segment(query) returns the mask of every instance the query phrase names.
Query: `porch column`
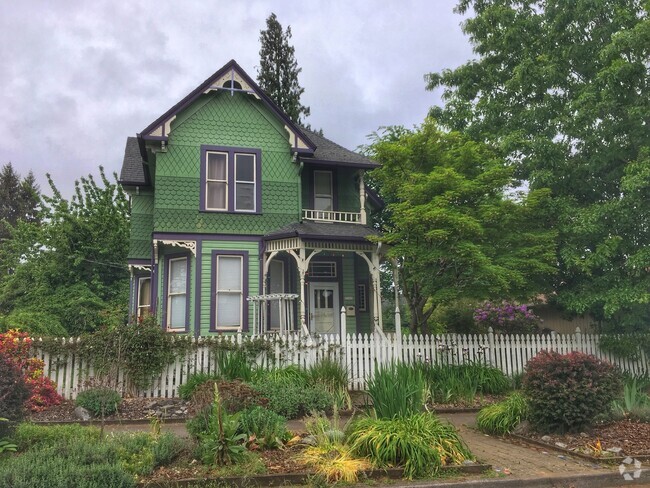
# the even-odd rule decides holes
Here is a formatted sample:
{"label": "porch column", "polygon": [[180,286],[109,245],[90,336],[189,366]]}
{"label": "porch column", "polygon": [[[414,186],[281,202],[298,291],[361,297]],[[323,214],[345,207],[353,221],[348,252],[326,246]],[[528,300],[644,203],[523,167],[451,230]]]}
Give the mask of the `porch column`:
{"label": "porch column", "polygon": [[300,285],[300,313],[301,327],[303,331],[307,329],[306,322],[305,289],[305,278],[307,271],[307,262],[305,258],[305,250],[303,246],[299,251],[298,269],[299,273]]}
{"label": "porch column", "polygon": [[363,175],[364,175],[363,171],[360,172],[359,185],[360,207],[360,220],[363,225],[367,224],[367,218],[365,206],[366,197],[364,180]]}
{"label": "porch column", "polygon": [[375,306],[373,311],[375,324],[379,330],[383,332],[383,321],[381,303],[381,291],[380,274],[379,257],[378,253],[374,252],[372,254],[372,276],[374,284],[374,296]]}

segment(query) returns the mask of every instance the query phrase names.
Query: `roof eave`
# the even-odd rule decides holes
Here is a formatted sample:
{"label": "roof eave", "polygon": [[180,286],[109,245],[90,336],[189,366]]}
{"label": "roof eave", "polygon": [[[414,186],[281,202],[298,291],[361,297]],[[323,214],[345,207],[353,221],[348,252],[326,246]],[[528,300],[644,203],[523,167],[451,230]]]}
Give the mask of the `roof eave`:
{"label": "roof eave", "polygon": [[348,162],[340,161],[319,159],[313,158],[304,157],[300,159],[307,164],[315,164],[335,166],[340,166],[363,169],[372,169],[376,168],[381,167],[381,165],[373,162],[363,163]]}

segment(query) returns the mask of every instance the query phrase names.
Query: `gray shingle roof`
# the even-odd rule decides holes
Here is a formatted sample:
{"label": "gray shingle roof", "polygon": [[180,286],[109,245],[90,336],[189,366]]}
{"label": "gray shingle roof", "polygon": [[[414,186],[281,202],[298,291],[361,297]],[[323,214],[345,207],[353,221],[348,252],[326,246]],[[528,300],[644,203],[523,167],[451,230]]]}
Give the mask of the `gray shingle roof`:
{"label": "gray shingle roof", "polygon": [[122,184],[133,185],[145,185],[149,183],[148,173],[147,171],[146,164],[142,157],[138,141],[136,137],[128,137],[127,139],[123,163],[120,175],[120,181]]}
{"label": "gray shingle roof", "polygon": [[367,236],[379,235],[378,232],[364,225],[348,223],[328,223],[309,221],[290,223],[289,225],[265,235],[263,239],[268,240],[298,236],[304,239],[332,240],[341,241],[348,241],[367,242]]}
{"label": "gray shingle roof", "polygon": [[309,163],[325,162],[340,163],[348,166],[366,168],[374,168],[380,165],[362,155],[347,149],[324,137],[308,129],[301,127],[301,129],[310,140],[316,145],[316,149],[314,153],[313,157],[301,157],[303,161]]}

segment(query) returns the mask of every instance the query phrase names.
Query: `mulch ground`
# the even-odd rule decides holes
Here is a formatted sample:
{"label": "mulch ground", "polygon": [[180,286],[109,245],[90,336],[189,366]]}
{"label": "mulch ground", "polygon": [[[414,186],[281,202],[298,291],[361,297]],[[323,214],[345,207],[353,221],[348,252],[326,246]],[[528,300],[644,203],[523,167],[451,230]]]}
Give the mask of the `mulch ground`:
{"label": "mulch ground", "polygon": [[[128,420],[147,420],[151,418],[149,405],[156,399],[148,398],[124,398],[120,406],[119,410],[116,414],[105,417],[105,421],[112,422],[118,422]],[[53,406],[41,412],[33,413],[29,415],[29,420],[36,422],[74,422],[79,420],[74,412],[76,406],[74,401],[65,400],[59,405]]]}
{"label": "mulch ground", "polygon": [[[561,435],[549,434],[551,440],[546,442],[552,445],[559,442],[567,445],[567,449],[576,451],[591,455],[610,456],[621,456],[650,455],[650,423],[646,423],[629,420],[623,420],[602,425],[598,425],[580,434],[567,434]],[[543,434],[533,433],[526,436],[542,442]],[[622,448],[621,453],[607,453],[607,448]],[[597,445],[600,441],[600,454]]]}
{"label": "mulch ground", "polygon": [[478,395],[471,401],[459,399],[453,402],[447,403],[432,402],[429,406],[432,410],[453,410],[457,409],[460,410],[479,409],[485,406],[493,404],[501,401],[505,398],[504,396],[488,395]]}

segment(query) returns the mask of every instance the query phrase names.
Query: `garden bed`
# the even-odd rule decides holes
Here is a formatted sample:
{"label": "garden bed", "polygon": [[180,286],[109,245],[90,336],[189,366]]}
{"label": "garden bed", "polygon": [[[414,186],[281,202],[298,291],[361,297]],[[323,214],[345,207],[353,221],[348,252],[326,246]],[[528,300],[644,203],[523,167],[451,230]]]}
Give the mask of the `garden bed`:
{"label": "garden bed", "polygon": [[513,439],[584,458],[594,462],[619,462],[629,456],[641,461],[650,460],[650,423],[638,422],[630,420],[622,420],[594,426],[584,432],[569,434],[559,434],[523,433],[510,435]]}
{"label": "garden bed", "polygon": [[[105,416],[104,421],[109,422],[127,422],[148,421],[155,416],[164,420],[184,420],[188,418],[188,403],[180,399],[130,398],[124,398],[116,414]],[[40,412],[30,413],[28,420],[35,422],[62,423],[73,423],[81,420],[75,413],[76,404],[71,400],[64,400],[61,404],[52,406]],[[95,418],[90,422],[97,422],[101,419]]]}

